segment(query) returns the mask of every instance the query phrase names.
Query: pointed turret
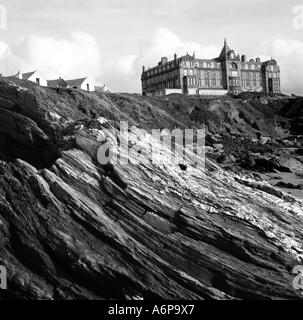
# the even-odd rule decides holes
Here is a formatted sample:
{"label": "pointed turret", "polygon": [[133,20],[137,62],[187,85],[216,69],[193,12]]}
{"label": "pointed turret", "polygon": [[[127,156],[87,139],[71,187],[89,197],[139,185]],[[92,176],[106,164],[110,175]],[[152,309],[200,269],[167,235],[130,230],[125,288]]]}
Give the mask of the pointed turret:
{"label": "pointed turret", "polygon": [[219,56],[220,59],[223,59],[227,57],[227,54],[230,50],[231,52],[231,50],[228,45],[227,42],[226,38],[225,37],[224,44],[223,48]]}

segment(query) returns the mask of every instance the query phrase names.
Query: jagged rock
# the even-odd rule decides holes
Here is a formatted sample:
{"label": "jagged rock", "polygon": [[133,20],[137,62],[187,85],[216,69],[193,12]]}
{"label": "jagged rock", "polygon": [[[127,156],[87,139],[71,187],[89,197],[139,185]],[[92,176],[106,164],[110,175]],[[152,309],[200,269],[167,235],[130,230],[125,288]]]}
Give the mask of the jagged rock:
{"label": "jagged rock", "polygon": [[232,155],[231,154],[229,155],[223,155],[219,156],[218,161],[217,159],[218,163],[227,164],[232,164],[236,162],[236,158]]}
{"label": "jagged rock", "polygon": [[[197,125],[197,121],[206,121],[210,130],[217,130],[224,134],[226,129],[233,126],[241,108],[248,114],[252,114],[250,102],[243,104],[241,100],[206,102],[185,97],[171,98],[177,108],[170,109],[170,101],[129,95],[97,94],[74,91],[59,92],[17,80],[11,81],[0,79],[0,112],[3,121],[9,120],[12,126],[0,131],[2,141],[0,152],[0,265],[6,265],[8,272],[8,291],[0,290],[0,299],[260,299],[302,299],[302,295],[292,287],[292,268],[301,263],[303,257],[302,236],[303,202],[262,181],[226,171],[208,158],[205,168],[185,163],[180,159],[173,164],[165,155],[159,155],[157,163],[153,163],[150,158],[132,154],[129,165],[116,164],[100,165],[97,155],[99,144],[104,142],[104,135],[111,138],[118,136],[119,126],[115,121],[127,118],[134,125],[148,129],[157,127]],[[129,132],[131,146],[139,143],[141,150],[149,144],[150,134],[140,135],[136,129]],[[29,152],[38,157],[36,162],[26,153],[6,153],[11,138]],[[58,153],[46,163],[41,161],[41,156],[35,147],[39,145],[41,153],[48,149],[49,142]],[[237,126],[251,130],[251,125],[242,119]],[[151,140],[154,147],[160,149],[159,141]],[[180,163],[187,166],[187,170],[180,170]],[[100,116],[112,121],[97,121]],[[190,113],[193,103],[196,107],[194,114]],[[27,89],[17,91],[18,86]],[[222,123],[225,116],[230,120]],[[50,116],[50,112],[59,116]]]}
{"label": "jagged rock", "polygon": [[281,181],[275,184],[277,185],[274,186],[281,188],[294,189],[298,189],[303,190],[303,186],[302,184],[294,185],[294,184]]}
{"label": "jagged rock", "polygon": [[223,144],[213,144],[213,147],[219,150],[222,150],[224,148]]}

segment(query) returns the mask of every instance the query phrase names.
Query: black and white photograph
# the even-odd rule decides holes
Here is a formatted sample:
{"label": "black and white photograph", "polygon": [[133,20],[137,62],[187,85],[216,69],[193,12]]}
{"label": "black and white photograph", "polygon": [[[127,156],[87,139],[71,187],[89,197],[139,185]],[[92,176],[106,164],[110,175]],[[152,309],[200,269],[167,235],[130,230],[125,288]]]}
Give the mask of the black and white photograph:
{"label": "black and white photograph", "polygon": [[106,303],[100,319],[160,319],[173,318],[192,319],[199,314],[197,305],[203,306],[203,301],[276,300],[303,300],[303,0],[185,0],[0,0],[0,310],[5,301],[98,301],[96,306]]}

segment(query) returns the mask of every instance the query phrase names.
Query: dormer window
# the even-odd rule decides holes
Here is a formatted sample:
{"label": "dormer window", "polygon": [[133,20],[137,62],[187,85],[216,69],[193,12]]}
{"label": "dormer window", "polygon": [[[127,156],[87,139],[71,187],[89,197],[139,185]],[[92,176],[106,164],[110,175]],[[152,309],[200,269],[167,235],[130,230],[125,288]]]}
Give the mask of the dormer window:
{"label": "dormer window", "polygon": [[238,67],[236,63],[234,62],[233,62],[230,64],[230,68],[233,69],[238,69]]}

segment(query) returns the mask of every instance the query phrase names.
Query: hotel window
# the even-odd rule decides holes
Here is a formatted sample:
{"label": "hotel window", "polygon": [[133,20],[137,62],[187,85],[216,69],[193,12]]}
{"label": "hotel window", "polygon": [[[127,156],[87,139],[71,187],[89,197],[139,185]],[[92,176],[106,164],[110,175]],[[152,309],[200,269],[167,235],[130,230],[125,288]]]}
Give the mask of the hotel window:
{"label": "hotel window", "polygon": [[210,63],[210,68],[214,68],[214,63]]}
{"label": "hotel window", "polygon": [[184,76],[187,76],[188,74],[188,73],[187,69],[184,69]]}
{"label": "hotel window", "polygon": [[233,61],[230,65],[230,69],[238,69],[238,67],[236,63],[234,62]]}
{"label": "hotel window", "polygon": [[253,65],[251,65],[251,70],[255,70],[255,66]]}
{"label": "hotel window", "polygon": [[189,75],[193,76],[193,69],[190,69],[189,71]]}
{"label": "hotel window", "polygon": [[245,64],[245,70],[248,70],[248,66],[249,65]]}
{"label": "hotel window", "polygon": [[207,63],[205,62],[203,62],[203,68],[207,68]]}

